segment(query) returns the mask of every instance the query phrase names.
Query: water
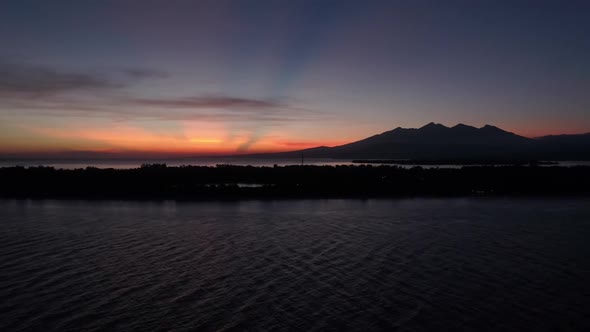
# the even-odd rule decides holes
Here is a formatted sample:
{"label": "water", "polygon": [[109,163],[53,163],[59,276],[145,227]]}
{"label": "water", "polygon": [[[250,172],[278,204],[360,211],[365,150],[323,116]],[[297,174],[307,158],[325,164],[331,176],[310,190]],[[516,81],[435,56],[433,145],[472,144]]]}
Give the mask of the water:
{"label": "water", "polygon": [[[166,164],[169,166],[181,166],[185,165],[198,166],[215,166],[219,164],[228,164],[242,166],[264,166],[271,167],[275,165],[281,166],[290,165],[300,165],[302,160],[298,158],[284,159],[242,158],[238,157],[226,157],[224,158],[193,158],[171,159],[139,159],[131,160],[127,159],[113,160],[108,159],[100,160],[89,159],[71,160],[58,160],[48,159],[38,160],[34,159],[24,160],[4,160],[0,159],[0,167],[21,166],[50,166],[63,169],[76,169],[89,167],[123,169],[137,168],[144,164]],[[304,158],[304,164],[309,165],[351,165],[354,163],[350,160],[320,159]]]}
{"label": "water", "polygon": [[211,202],[50,201],[0,200],[0,331],[176,331],[301,330],[502,331],[581,331],[590,329],[590,199],[522,199],[318,200]]}
{"label": "water", "polygon": [[[219,164],[228,164],[242,166],[262,166],[271,167],[275,165],[281,166],[292,165],[300,165],[302,160],[298,158],[282,159],[271,159],[239,157],[230,157],[208,158],[201,158],[161,159],[106,159],[101,160],[91,159],[32,159],[22,160],[0,159],[0,167],[25,166],[25,167],[36,166],[50,166],[59,169],[77,169],[89,167],[123,169],[137,168],[144,164],[166,164],[169,166],[181,166],[185,165],[198,166],[215,166]],[[358,163],[353,163],[352,160],[338,159],[304,158],[304,165],[325,165],[329,166],[344,165],[361,165]],[[460,168],[465,165],[425,165],[391,164],[389,165],[407,168],[418,166],[425,168]],[[557,165],[545,165],[548,166],[590,166],[590,161],[559,161]],[[378,166],[381,164],[372,164]]]}

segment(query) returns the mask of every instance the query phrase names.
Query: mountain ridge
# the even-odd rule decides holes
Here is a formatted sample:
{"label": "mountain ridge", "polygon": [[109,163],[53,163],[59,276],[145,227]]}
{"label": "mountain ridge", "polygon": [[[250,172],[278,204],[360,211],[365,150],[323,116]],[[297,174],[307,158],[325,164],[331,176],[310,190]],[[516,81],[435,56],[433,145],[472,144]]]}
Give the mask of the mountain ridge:
{"label": "mountain ridge", "polygon": [[487,124],[479,128],[461,123],[448,127],[439,123],[431,122],[419,128],[405,128],[399,127],[353,142],[332,147],[324,146],[280,153],[250,155],[250,156],[285,157],[325,158],[342,159],[422,159],[426,160],[443,159],[516,159],[561,160],[590,160],[590,134],[545,136],[538,138],[528,138],[502,129],[493,125]]}

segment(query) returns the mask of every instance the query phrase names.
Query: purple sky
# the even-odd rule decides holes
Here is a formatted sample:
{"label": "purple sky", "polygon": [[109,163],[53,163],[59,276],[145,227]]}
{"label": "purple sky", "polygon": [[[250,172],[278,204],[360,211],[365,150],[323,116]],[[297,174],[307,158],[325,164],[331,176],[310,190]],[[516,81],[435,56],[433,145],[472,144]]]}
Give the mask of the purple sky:
{"label": "purple sky", "polygon": [[479,126],[489,123],[525,136],[590,132],[590,2],[586,1],[163,1],[1,1],[0,7],[0,154],[26,154],[94,151],[136,153],[204,154],[286,150],[345,143],[398,127],[419,127],[431,121],[451,125],[463,123]]}

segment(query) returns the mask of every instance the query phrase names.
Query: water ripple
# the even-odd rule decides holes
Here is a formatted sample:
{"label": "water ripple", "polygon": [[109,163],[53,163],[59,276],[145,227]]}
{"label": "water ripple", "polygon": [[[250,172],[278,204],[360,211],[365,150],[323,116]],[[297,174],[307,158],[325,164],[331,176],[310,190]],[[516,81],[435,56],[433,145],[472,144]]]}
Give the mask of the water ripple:
{"label": "water ripple", "polygon": [[499,330],[512,331],[589,330],[590,308],[590,246],[586,243],[590,232],[590,201],[586,199],[434,199],[426,200],[316,200],[185,203],[162,202],[0,201],[0,331],[137,331],[348,330],[353,331],[388,330],[413,331]]}

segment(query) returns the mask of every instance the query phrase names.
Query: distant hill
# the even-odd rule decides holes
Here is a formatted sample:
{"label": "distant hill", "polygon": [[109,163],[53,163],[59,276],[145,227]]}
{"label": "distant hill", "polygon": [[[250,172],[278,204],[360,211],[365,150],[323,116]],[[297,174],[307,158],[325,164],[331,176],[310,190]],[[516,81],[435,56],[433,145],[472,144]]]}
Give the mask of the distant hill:
{"label": "distant hill", "polygon": [[481,159],[514,160],[518,159],[555,160],[590,160],[590,134],[548,136],[536,138],[528,138],[506,131],[494,126],[488,125],[478,128],[463,124],[459,124],[453,127],[447,127],[441,124],[430,123],[420,128],[398,128],[351,143],[333,147],[320,147],[276,154],[256,155],[270,157],[298,157],[302,155],[306,158],[363,159],[419,159],[423,160],[450,159]]}
{"label": "distant hill", "polygon": [[548,156],[555,160],[590,160],[590,133],[585,134],[563,135],[553,135],[541,137],[535,139],[535,151],[537,155]]}

